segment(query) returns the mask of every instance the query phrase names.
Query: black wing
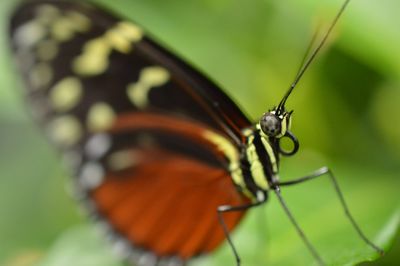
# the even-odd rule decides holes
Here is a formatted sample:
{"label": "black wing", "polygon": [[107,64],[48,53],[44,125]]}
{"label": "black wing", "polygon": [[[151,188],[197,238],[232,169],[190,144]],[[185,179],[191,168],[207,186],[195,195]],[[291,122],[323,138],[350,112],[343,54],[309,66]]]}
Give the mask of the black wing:
{"label": "black wing", "polygon": [[[49,120],[47,116],[52,116],[59,112],[72,114],[85,123],[94,103],[104,103],[112,107],[116,114],[131,112],[137,110],[155,110],[159,112],[180,114],[204,123],[227,135],[236,144],[240,144],[242,138],[241,129],[251,126],[250,122],[228,96],[206,77],[143,34],[142,29],[133,23],[124,21],[103,10],[82,3],[58,1],[36,1],[23,4],[11,20],[11,34],[17,59],[27,82],[29,97],[33,98],[34,109],[39,111],[39,116]],[[59,94],[50,90],[61,81],[66,81],[67,86],[77,82],[83,89],[75,103],[55,103],[51,101],[63,96],[62,89]],[[157,79],[145,84],[139,84],[141,79],[146,83],[146,72],[148,79]],[[134,98],[139,94],[140,100],[132,101],[127,94]],[[25,34],[31,29],[30,37]],[[24,40],[30,38],[29,42]],[[79,78],[78,82],[74,78]]]}
{"label": "black wing", "polygon": [[[238,108],[219,88],[197,71],[144,35],[141,28],[131,22],[122,20],[101,9],[83,3],[62,1],[33,1],[22,4],[12,17],[10,34],[15,57],[25,81],[27,98],[34,114],[52,140],[72,162],[77,192],[93,216],[115,232],[116,248],[133,261],[151,265],[164,258],[177,263],[199,254],[210,252],[224,240],[224,235],[217,221],[216,208],[221,205],[239,205],[248,200],[233,185],[230,170],[235,170],[238,179],[239,146],[243,138],[241,130],[252,125]],[[244,214],[237,213],[225,217],[228,228],[232,230]]]}

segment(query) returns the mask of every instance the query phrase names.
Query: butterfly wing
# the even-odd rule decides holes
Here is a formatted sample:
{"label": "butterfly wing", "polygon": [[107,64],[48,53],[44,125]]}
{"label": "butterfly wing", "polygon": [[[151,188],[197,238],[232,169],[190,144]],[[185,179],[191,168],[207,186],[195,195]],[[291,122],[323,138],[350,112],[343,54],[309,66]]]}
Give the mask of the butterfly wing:
{"label": "butterfly wing", "polygon": [[[142,29],[135,24],[120,19],[99,8],[77,2],[55,1],[25,2],[12,16],[10,36],[15,58],[25,82],[27,99],[33,114],[42,126],[47,136],[61,150],[75,175],[76,192],[93,217],[114,233],[117,250],[121,251],[133,261],[156,261],[162,258],[177,258],[183,260],[212,250],[225,239],[216,217],[216,208],[223,204],[237,205],[249,201],[234,187],[230,172],[238,168],[239,152],[238,147],[243,138],[241,130],[251,125],[248,119],[220,89],[197,71],[144,35]],[[231,229],[240,221],[242,213],[226,215],[227,226]]]}

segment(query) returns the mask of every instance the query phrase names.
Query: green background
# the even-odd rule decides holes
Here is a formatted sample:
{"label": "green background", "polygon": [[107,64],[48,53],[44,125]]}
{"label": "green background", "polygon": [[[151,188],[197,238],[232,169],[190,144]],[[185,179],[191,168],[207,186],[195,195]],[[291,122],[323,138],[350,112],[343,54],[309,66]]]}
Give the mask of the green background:
{"label": "green background", "polygon": [[[374,241],[387,249],[393,240],[399,224],[400,150],[400,21],[398,0],[353,0],[330,39],[287,103],[287,107],[295,110],[292,129],[301,142],[301,151],[292,158],[284,158],[281,165],[281,178],[285,180],[306,174],[324,165],[330,166],[334,171],[355,217],[363,229]],[[158,0],[136,1],[121,0],[111,1],[97,1],[116,12],[136,21],[161,42],[199,68],[222,87],[254,121],[264,112],[278,103],[294,76],[310,39],[318,25],[325,31],[341,2],[337,0],[251,0],[206,0],[198,1]],[[2,0],[0,4],[0,167],[0,265],[72,265],[119,265],[99,236],[93,230],[68,194],[68,175],[61,165],[57,154],[46,142],[28,115],[7,42],[7,24],[14,0]],[[326,177],[319,180],[283,190],[283,194],[298,220],[324,258],[332,265],[350,264],[376,257],[358,238],[343,215],[332,187]],[[275,200],[272,196],[268,205],[251,211],[233,236],[245,265],[308,265],[314,262]],[[195,265],[233,265],[233,257],[225,244],[215,255],[198,260]],[[400,263],[400,248],[398,244],[382,259],[371,265],[395,265]]]}

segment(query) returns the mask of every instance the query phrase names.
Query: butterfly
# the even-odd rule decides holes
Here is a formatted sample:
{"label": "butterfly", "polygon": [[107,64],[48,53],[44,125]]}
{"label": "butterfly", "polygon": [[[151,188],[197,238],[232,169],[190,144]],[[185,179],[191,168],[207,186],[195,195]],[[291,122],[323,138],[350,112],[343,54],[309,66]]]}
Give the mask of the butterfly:
{"label": "butterfly", "polygon": [[[85,2],[40,0],[22,3],[11,17],[10,38],[15,60],[25,84],[25,92],[32,114],[49,140],[61,153],[72,174],[75,194],[92,219],[101,225],[112,237],[114,248],[123,258],[137,265],[183,265],[193,257],[212,252],[227,238],[239,266],[240,258],[229,233],[240,223],[247,210],[266,202],[270,192],[274,193],[309,250],[320,264],[325,263],[293,217],[280,192],[280,188],[327,175],[332,181],[348,217],[362,239],[379,253],[381,249],[369,241],[356,224],[348,209],[332,171],[325,167],[307,176],[295,180],[282,182],[279,178],[279,157],[295,155],[300,143],[290,130],[292,113],[286,109],[286,100],[324,43],[350,0],[345,2],[324,38],[301,68],[294,82],[278,105],[262,115],[255,125],[222,90],[197,70],[149,38],[138,24],[123,19],[100,7]],[[281,145],[281,139],[289,139],[294,147],[286,151]]]}

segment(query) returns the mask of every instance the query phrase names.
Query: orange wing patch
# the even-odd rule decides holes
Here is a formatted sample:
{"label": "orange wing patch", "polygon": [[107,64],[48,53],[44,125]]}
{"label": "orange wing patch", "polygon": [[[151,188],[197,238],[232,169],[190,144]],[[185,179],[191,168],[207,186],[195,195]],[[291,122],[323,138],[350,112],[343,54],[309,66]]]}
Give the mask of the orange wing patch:
{"label": "orange wing patch", "polygon": [[[217,219],[217,207],[221,205],[240,205],[246,201],[236,190],[232,183],[230,176],[223,169],[213,168],[194,160],[188,159],[179,155],[161,151],[143,151],[144,158],[152,158],[131,169],[132,177],[127,176],[126,172],[120,176],[116,174],[110,174],[100,186],[92,192],[92,196],[97,204],[99,211],[113,226],[120,233],[136,245],[153,251],[158,256],[170,256],[177,255],[184,259],[213,250],[224,240],[224,235]],[[228,227],[231,231],[242,217],[243,213],[228,213],[225,218]]]}
{"label": "orange wing patch", "polygon": [[[96,205],[96,212],[122,237],[130,242],[133,247],[150,251],[159,258],[164,257],[178,257],[184,260],[214,250],[225,238],[222,228],[218,221],[217,208],[222,205],[242,205],[250,201],[237,191],[229,172],[224,165],[229,165],[227,157],[219,148],[204,137],[204,132],[212,131],[204,125],[184,118],[141,112],[118,117],[107,138],[96,138],[109,141],[104,149],[99,148],[100,141],[94,141],[88,147],[88,154],[95,158],[94,163],[101,164],[105,171],[106,175],[98,185],[90,188],[86,192]],[[244,212],[224,213],[224,219],[229,230],[233,230],[243,216]],[[153,143],[144,144],[130,139],[142,134],[145,138],[154,133]],[[215,158],[211,162],[202,157],[190,156],[201,149],[207,150],[210,156]],[[112,143],[121,136],[117,134],[124,134],[125,144]],[[174,147],[174,144],[182,148],[183,144],[192,147],[187,150]],[[161,143],[165,138],[170,140],[166,146]],[[107,165],[116,158],[115,162]]]}

